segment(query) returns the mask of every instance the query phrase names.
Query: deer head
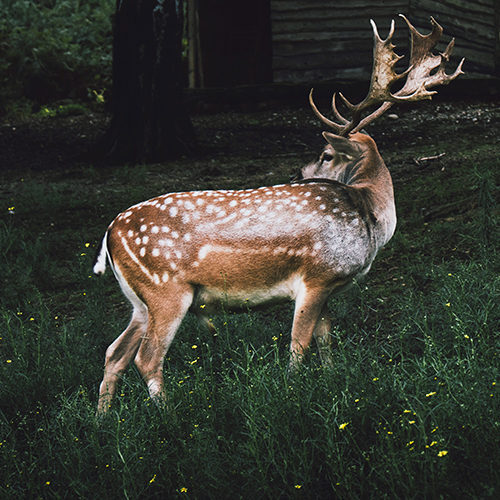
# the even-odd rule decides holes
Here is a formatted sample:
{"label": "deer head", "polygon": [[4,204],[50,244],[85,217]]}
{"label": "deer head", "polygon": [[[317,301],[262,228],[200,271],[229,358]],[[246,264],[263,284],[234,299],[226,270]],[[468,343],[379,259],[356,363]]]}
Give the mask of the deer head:
{"label": "deer head", "polygon": [[[324,132],[327,144],[318,161],[302,169],[305,179],[297,183],[235,191],[227,190],[169,193],[135,205],[118,215],[108,227],[93,271],[98,274],[103,273],[108,261],[124,293],[134,308],[128,328],[107,348],[104,376],[100,387],[99,412],[108,410],[119,377],[132,359],[147,383],[151,396],[157,400],[164,400],[163,359],[185,314],[190,310],[213,331],[214,327],[207,318],[223,306],[225,310],[245,310],[249,307],[275,302],[294,301],[295,307],[290,346],[290,367],[296,367],[314,335],[323,363],[330,364],[330,321],[327,309],[328,296],[349,286],[353,279],[367,273],[378,251],[392,237],[396,222],[393,191],[391,178],[373,140],[359,130],[396,102],[429,98],[431,86],[450,81],[460,73],[460,66],[451,77],[444,73],[443,61],[450,55],[452,43],[438,59],[429,53],[442,29],[432,20],[434,28],[430,35],[422,36],[409,24],[413,42],[409,69],[399,76],[392,69],[397,58],[390,40],[394,27],[386,40],[381,40],[373,22],[375,42],[373,75],[368,96],[356,106],[341,96],[351,115],[350,121],[338,113],[334,95],[332,107],[337,123],[319,113],[310,95],[311,106],[319,119],[336,133]],[[402,89],[392,95],[390,85],[404,76],[408,79]],[[368,116],[362,117],[371,107],[377,107]]]}

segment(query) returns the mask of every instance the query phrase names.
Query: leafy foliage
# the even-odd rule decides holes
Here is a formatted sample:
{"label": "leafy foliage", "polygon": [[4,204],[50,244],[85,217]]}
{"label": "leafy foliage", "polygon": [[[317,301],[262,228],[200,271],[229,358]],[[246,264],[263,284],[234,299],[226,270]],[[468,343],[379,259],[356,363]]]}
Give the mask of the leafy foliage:
{"label": "leafy foliage", "polygon": [[33,2],[22,0],[3,0],[0,22],[0,101],[0,108],[7,109],[23,95],[39,104],[66,97],[77,98],[85,97],[94,90],[101,92],[110,86],[111,62],[111,17],[114,7],[113,0],[97,1],[64,0],[60,1],[44,0]]}

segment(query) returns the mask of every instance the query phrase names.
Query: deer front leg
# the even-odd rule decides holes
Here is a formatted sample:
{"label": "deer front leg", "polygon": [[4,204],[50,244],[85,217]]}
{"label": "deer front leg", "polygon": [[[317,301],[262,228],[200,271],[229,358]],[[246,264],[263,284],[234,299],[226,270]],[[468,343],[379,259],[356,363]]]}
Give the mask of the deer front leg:
{"label": "deer front leg", "polygon": [[134,361],[139,371],[147,384],[151,398],[157,402],[163,402],[167,399],[164,389],[163,366],[165,356],[185,315],[190,307],[193,297],[193,289],[188,285],[174,284],[165,287],[162,291],[163,301],[155,303],[153,307],[149,307],[149,318],[147,331],[139,347]]}
{"label": "deer front leg", "polygon": [[296,299],[290,346],[291,355],[289,367],[291,371],[297,368],[301,361],[304,353],[309,346],[319,318],[330,291],[323,288],[319,288],[307,289],[305,286],[298,294]]}

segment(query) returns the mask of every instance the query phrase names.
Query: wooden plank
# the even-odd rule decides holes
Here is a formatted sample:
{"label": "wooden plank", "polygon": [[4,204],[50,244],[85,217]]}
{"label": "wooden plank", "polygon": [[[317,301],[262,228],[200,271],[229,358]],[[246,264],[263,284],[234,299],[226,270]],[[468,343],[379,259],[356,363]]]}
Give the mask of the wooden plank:
{"label": "wooden plank", "polygon": [[[347,29],[351,30],[356,29],[361,32],[365,31],[372,34],[372,29],[369,21],[369,17],[366,18],[348,19],[343,19],[311,20],[283,21],[273,21],[272,26],[273,34],[297,32],[298,33],[302,32],[333,31],[339,31]],[[391,20],[390,16],[382,17],[372,16],[381,34],[388,31],[390,26]]]}
{"label": "wooden plank", "polygon": [[[368,0],[337,0],[329,4],[327,0],[309,0],[306,2],[302,0],[271,0],[271,11],[276,12],[307,11],[312,8],[327,10],[328,9],[335,10],[344,8],[353,9],[361,9],[372,8],[375,2]],[[407,1],[403,0],[384,0],[383,4],[376,2],[379,7],[395,7],[407,5]]]}
{"label": "wooden plank", "polygon": [[[494,24],[494,14],[493,3],[488,8],[484,7],[480,10],[472,9],[463,9],[453,4],[458,0],[437,2],[430,0],[418,0],[417,4],[419,12],[427,11],[437,20],[441,17],[443,22],[448,21],[449,25],[457,23],[474,27],[477,32],[486,34],[490,34]],[[468,2],[468,5],[473,6],[475,2]],[[485,27],[488,31],[484,32]]]}
{"label": "wooden plank", "polygon": [[[364,56],[363,52],[352,51],[348,53],[328,52],[306,55],[293,58],[293,65],[301,70],[305,70],[313,68],[337,68],[348,67],[371,66],[372,62],[371,57]],[[275,69],[279,70],[291,67],[290,61],[290,57],[276,57],[273,61]]]}
{"label": "wooden plank", "polygon": [[322,82],[330,80],[335,80],[339,81],[343,80],[348,81],[365,81],[369,80],[370,72],[362,68],[348,68],[350,69],[326,70],[312,70],[303,72],[295,70],[277,71],[274,76],[274,81],[278,83],[283,82],[310,82],[311,84],[315,82]]}
{"label": "wooden plank", "polygon": [[[345,8],[328,9],[322,8],[310,8],[306,10],[296,11],[286,11],[280,12],[272,11],[271,16],[273,22],[282,22],[306,20],[324,22],[328,19],[332,20],[341,19],[353,19],[368,22],[370,18],[374,16],[378,17],[395,16],[402,10],[402,6],[388,7],[389,6],[377,7],[372,4],[362,9]],[[361,9],[362,15],[359,14]]]}

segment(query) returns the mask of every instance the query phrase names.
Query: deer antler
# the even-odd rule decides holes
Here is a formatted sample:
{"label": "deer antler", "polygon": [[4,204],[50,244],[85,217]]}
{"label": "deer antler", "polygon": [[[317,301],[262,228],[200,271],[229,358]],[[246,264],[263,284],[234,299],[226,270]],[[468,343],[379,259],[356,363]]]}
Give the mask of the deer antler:
{"label": "deer antler", "polygon": [[[332,110],[338,123],[331,120],[322,115],[313,101],[312,88],[309,97],[309,101],[314,113],[325,124],[334,129],[338,135],[343,136],[359,131],[380,116],[396,102],[414,101],[431,98],[437,92],[428,90],[438,85],[447,84],[462,73],[463,58],[452,75],[446,74],[445,65],[449,60],[454,44],[453,38],[443,53],[435,55],[431,52],[441,37],[443,29],[431,16],[432,31],[427,35],[420,34],[404,15],[400,14],[409,27],[411,35],[411,48],[409,66],[403,73],[396,73],[394,66],[403,57],[396,54],[391,40],[394,33],[394,21],[392,21],[389,34],[385,40],[381,39],[374,21],[370,20],[374,32],[373,66],[369,90],[367,95],[363,101],[355,105],[350,102],[339,92],[339,96],[350,113],[351,119],[349,120],[342,116],[336,105],[336,92],[332,98]],[[392,93],[391,88],[395,82],[405,77],[406,81],[399,91]],[[363,118],[364,112],[378,105],[379,107]]]}

